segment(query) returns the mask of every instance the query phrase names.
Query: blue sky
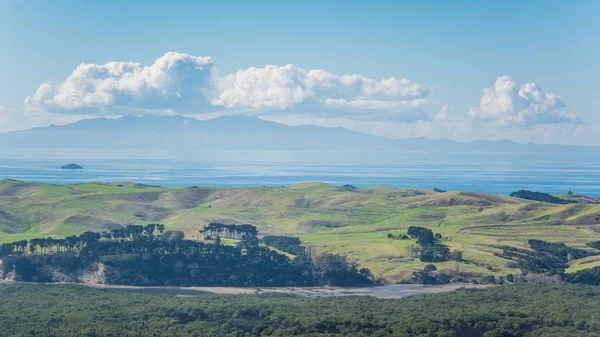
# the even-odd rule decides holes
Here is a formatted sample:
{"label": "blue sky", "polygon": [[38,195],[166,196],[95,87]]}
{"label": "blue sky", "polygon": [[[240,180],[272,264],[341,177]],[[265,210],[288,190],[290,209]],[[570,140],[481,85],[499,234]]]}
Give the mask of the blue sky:
{"label": "blue sky", "polygon": [[[484,138],[600,145],[597,94],[600,90],[600,24],[596,18],[600,10],[599,1],[305,1],[292,3],[279,1],[232,1],[210,2],[188,1],[51,1],[1,0],[0,5],[0,99],[0,132],[53,123],[63,123],[80,118],[135,113],[177,113],[203,118],[226,114],[254,114],[290,124],[309,123],[328,126],[340,125],[365,132],[396,138],[420,136],[466,140]],[[81,63],[103,66],[111,61],[140,63],[141,67],[150,66],[168,52],[179,53],[165,61],[196,64],[188,75],[168,72],[158,77],[170,83],[152,84],[157,91],[131,94],[132,88],[109,89],[109,100],[95,77],[82,89],[68,80]],[[323,69],[334,84],[314,85],[316,69]],[[83,90],[94,97],[73,102],[72,91]],[[34,98],[37,89],[50,80],[51,84],[46,94]],[[206,97],[197,100],[190,88],[201,90]],[[207,94],[205,81],[217,83]],[[262,92],[246,88],[251,84],[263,87]],[[410,82],[381,82],[392,77]],[[211,57],[208,61],[176,56]],[[362,77],[349,80],[345,74],[356,74]],[[198,62],[202,63],[203,72],[196,72]],[[98,86],[89,92],[90,82]],[[157,97],[168,91],[170,97]],[[495,87],[486,95],[482,90]],[[80,76],[96,76],[88,72]],[[294,68],[282,68],[290,63]]]}

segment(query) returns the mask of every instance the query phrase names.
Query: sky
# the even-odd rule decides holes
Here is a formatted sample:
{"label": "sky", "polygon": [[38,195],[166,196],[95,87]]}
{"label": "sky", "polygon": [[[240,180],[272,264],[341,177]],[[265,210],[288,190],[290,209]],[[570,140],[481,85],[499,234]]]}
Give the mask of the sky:
{"label": "sky", "polygon": [[322,1],[144,1],[0,0],[0,133],[91,118],[149,114],[175,114],[203,119],[236,114],[253,115],[291,125],[306,124],[337,126],[392,138],[425,137],[468,141],[476,139],[509,139],[522,142],[600,145],[600,119],[597,97],[600,90],[600,19],[600,1]]}

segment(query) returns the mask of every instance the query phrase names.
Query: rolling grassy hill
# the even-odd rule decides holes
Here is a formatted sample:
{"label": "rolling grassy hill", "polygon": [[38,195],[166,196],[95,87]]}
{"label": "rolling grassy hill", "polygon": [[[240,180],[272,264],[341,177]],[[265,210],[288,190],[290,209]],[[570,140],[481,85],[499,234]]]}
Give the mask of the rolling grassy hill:
{"label": "rolling grassy hill", "polygon": [[[527,240],[533,238],[556,242],[564,242],[569,246],[585,248],[585,243],[600,239],[600,204],[575,204],[559,205],[518,199],[505,196],[465,192],[438,193],[425,190],[394,188],[382,186],[358,189],[348,189],[321,183],[305,183],[279,188],[166,188],[129,183],[117,184],[95,183],[71,185],[51,185],[5,180],[0,182],[0,242],[43,236],[61,237],[88,231],[102,231],[127,224],[164,223],[168,229],[182,229],[189,238],[199,238],[198,230],[210,221],[250,223],[259,227],[261,234],[295,235],[316,246],[318,252],[335,252],[342,253],[390,281],[397,281],[409,277],[412,271],[421,269],[425,263],[405,255],[405,248],[416,242],[409,240],[389,240],[387,234],[404,234],[408,226],[415,225],[427,227],[447,238],[445,242],[452,249],[464,250],[465,262],[436,263],[438,269],[468,271],[476,273],[505,275],[519,270],[507,268],[507,260],[494,256],[498,245],[527,246]],[[592,257],[574,262],[568,272],[599,265],[600,259]]]}

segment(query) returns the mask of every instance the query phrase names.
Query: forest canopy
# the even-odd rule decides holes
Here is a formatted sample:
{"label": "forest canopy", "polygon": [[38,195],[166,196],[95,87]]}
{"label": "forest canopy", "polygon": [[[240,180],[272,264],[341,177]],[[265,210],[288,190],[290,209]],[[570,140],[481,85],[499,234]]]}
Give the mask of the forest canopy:
{"label": "forest canopy", "polygon": [[174,296],[143,294],[136,291],[102,289],[80,286],[27,284],[23,285],[0,285],[0,336],[50,336],[73,337],[110,336],[184,337],[199,336],[393,336],[422,337],[428,336],[451,337],[565,337],[599,336],[600,332],[600,288],[574,285],[509,285],[480,289],[464,289],[446,293],[414,296],[402,299],[380,299],[363,296],[312,298],[289,295],[222,295]]}
{"label": "forest canopy", "polygon": [[[304,255],[304,249],[296,239],[280,238],[268,242],[298,255],[293,259],[261,244],[257,236],[257,227],[248,224],[238,225],[226,225],[212,222],[203,231],[210,240],[202,242],[185,239],[181,231],[166,231],[163,224],[133,225],[100,233],[90,232],[61,239],[39,238],[0,245],[0,278],[31,282],[52,282],[61,281],[80,282],[93,279],[100,283],[131,285],[158,286],[162,285],[197,286],[301,286],[324,285],[366,285],[372,283],[370,270],[362,269],[342,256],[335,254],[324,254],[311,258]],[[235,239],[235,245],[221,243],[221,237]]]}

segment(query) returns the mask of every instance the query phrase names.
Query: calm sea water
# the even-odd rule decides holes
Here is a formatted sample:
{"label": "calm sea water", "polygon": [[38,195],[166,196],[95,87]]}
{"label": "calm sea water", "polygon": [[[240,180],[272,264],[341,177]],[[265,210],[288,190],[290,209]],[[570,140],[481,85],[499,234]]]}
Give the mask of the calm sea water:
{"label": "calm sea water", "polygon": [[[521,189],[525,189],[555,193],[565,193],[569,190],[582,194],[600,195],[600,155],[509,153],[478,153],[368,152],[335,152],[235,151],[202,151],[174,153],[161,150],[119,150],[1,149],[0,154],[0,179],[12,179],[59,184],[64,184],[96,181],[117,182],[135,182],[165,186],[278,186],[310,181],[325,182],[335,184],[351,184],[361,187],[376,185],[385,185],[431,189],[435,187],[447,190],[464,190],[504,194]],[[84,170],[63,170],[58,167],[72,162],[85,166]]]}

